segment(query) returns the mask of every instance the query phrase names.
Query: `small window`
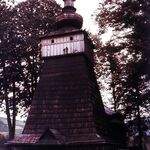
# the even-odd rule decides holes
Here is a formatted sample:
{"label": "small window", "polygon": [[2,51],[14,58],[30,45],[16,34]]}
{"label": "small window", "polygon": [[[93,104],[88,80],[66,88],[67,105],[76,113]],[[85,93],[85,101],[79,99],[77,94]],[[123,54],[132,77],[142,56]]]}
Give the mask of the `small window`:
{"label": "small window", "polygon": [[51,43],[54,43],[54,39],[53,40],[52,38]]}
{"label": "small window", "polygon": [[71,42],[73,39],[73,37],[70,37]]}

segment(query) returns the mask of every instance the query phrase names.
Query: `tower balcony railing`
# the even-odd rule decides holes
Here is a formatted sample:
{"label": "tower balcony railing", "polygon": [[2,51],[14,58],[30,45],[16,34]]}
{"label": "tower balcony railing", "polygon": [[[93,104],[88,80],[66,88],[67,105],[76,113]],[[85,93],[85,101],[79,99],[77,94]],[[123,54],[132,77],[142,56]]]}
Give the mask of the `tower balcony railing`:
{"label": "tower balcony railing", "polygon": [[58,56],[59,55],[70,54],[75,53],[84,52],[84,41],[83,40],[79,41],[69,42],[56,44],[46,45],[42,46],[41,53],[42,51],[42,57]]}

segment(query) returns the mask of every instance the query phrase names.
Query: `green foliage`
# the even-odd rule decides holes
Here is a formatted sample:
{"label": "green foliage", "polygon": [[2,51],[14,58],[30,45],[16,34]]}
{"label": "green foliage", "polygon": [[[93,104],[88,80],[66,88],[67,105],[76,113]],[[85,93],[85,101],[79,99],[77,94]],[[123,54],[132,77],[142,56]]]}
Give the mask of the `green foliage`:
{"label": "green foliage", "polygon": [[15,129],[15,119],[18,113],[23,113],[27,111],[32,99],[34,91],[38,82],[41,63],[40,52],[40,48],[39,39],[42,35],[47,34],[52,30],[52,26],[55,21],[55,17],[54,16],[60,13],[60,7],[55,1],[43,0],[28,0],[26,1],[18,4],[18,5],[9,8],[4,2],[0,1],[0,10],[1,16],[0,28],[3,30],[0,30],[1,34],[0,45],[0,82],[1,80],[0,89],[1,93],[0,94],[1,104],[3,104],[2,110],[6,111],[8,122],[9,132],[12,133],[10,138],[13,138]]}
{"label": "green foliage", "polygon": [[[24,98],[26,98],[22,101],[26,103],[22,106],[29,106],[36,86],[40,69],[41,60],[40,59],[40,50],[39,39],[41,35],[47,34],[52,30],[52,26],[54,22],[55,17],[53,17],[59,13],[60,13],[60,9],[59,5],[57,5],[55,1],[39,0],[28,0],[30,1],[23,2],[17,5],[12,11],[13,16],[12,17],[12,22],[17,39],[16,38],[17,43],[15,44],[14,44],[19,52],[16,52],[16,56],[14,56],[15,60],[17,56],[21,59],[20,63],[22,68],[18,69],[21,71],[21,75],[23,79],[22,87],[24,87],[24,91],[22,96],[20,97]],[[20,56],[17,55],[20,54]]]}
{"label": "green foliage", "polygon": [[111,1],[105,1],[100,3],[98,11],[96,16],[96,20],[99,25],[99,34],[107,33],[108,29],[111,29],[113,32],[111,39],[96,52],[97,57],[105,57],[105,61],[103,63],[108,64],[106,73],[109,73],[109,85],[110,85],[113,97],[113,102],[114,110],[118,110],[122,112],[128,121],[135,120],[139,120],[134,125],[138,127],[138,130],[141,130],[140,123],[140,119],[147,115],[150,108],[150,90],[149,86],[150,80],[150,70],[149,72],[150,56],[149,50],[150,44],[150,2],[147,0],[142,0],[136,1],[132,0],[120,1],[113,0]]}

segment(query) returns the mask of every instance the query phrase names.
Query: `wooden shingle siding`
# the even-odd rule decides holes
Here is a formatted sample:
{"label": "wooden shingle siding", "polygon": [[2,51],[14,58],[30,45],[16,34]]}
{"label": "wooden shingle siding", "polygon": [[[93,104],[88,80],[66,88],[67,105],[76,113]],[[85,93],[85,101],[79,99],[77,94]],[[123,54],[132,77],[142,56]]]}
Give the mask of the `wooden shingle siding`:
{"label": "wooden shingle siding", "polygon": [[[89,60],[83,52],[78,54],[70,55],[64,55],[64,56],[46,59],[41,72],[40,81],[35,92],[31,107],[29,114],[22,136],[19,138],[14,140],[11,144],[16,144],[18,143],[22,145],[23,150],[31,150],[29,149],[38,150],[104,150],[119,150],[117,145],[115,147],[115,142],[112,135],[110,120],[113,117],[106,114],[99,91],[94,72],[93,68],[93,64]],[[19,144],[16,149],[19,150]],[[30,144],[32,145],[30,148]]]}
{"label": "wooden shingle siding", "polygon": [[[97,98],[101,101],[100,93],[95,96],[95,90],[98,91],[95,79],[92,75],[95,73],[89,74],[93,66],[90,66],[88,61],[84,54],[77,54],[79,55],[59,57],[54,59],[49,59],[45,60],[45,63],[43,67],[41,76],[39,84],[35,93],[31,108],[29,115],[23,134],[43,134],[44,130],[48,128],[52,129],[56,129],[70,142],[75,142],[73,140],[83,141],[89,140],[86,138],[92,138],[95,140],[99,140],[96,135],[98,134],[96,129],[95,118],[93,107],[94,104],[98,104],[96,107],[100,108],[104,106],[99,106],[102,102],[95,102]],[[102,108],[101,113],[103,117],[104,112]]]}

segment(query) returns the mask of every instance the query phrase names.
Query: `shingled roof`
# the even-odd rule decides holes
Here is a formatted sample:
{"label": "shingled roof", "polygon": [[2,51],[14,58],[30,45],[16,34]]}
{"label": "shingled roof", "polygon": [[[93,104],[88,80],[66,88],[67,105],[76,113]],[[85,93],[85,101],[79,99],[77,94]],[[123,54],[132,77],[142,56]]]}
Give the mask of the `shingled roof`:
{"label": "shingled roof", "polygon": [[[55,57],[52,57],[46,60],[43,67],[42,72],[38,86],[35,92],[31,108],[22,136],[19,140],[20,143],[37,143],[42,142],[42,139],[48,138],[47,143],[49,144],[64,143],[62,144],[69,143],[98,143],[104,141],[103,136],[104,129],[105,123],[104,124],[105,113],[94,74],[93,67],[88,61],[84,54],[80,53],[81,54],[73,54]],[[17,141],[19,139],[15,139],[13,142]],[[44,136],[45,134],[50,136]]]}

